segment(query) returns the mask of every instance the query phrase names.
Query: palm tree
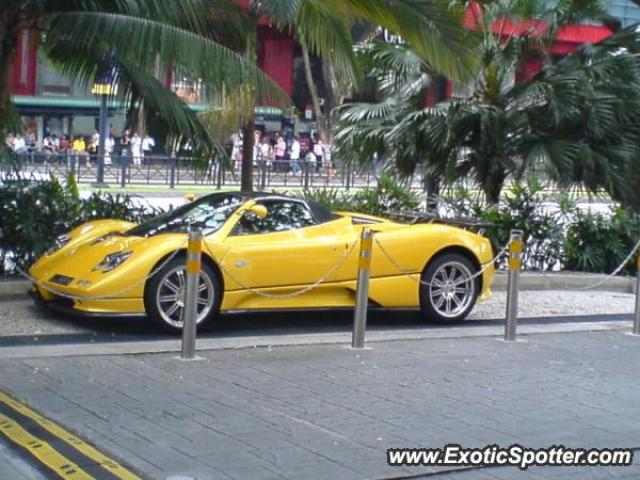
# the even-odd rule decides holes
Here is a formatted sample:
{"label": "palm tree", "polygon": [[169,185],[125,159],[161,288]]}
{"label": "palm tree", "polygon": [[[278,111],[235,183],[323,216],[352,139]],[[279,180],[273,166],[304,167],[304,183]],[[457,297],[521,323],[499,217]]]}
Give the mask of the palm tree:
{"label": "palm tree", "polygon": [[[434,84],[437,74],[429,63],[423,60],[408,45],[392,45],[377,41],[361,45],[359,49],[359,59],[363,70],[368,72],[366,79],[370,94],[380,99],[376,102],[363,102],[347,104],[337,110],[338,122],[336,126],[335,144],[339,155],[364,163],[370,162],[374,155],[395,163],[397,173],[405,177],[413,174],[417,165],[427,160],[430,165],[439,153],[417,127],[417,115],[423,115],[432,110],[423,108],[427,92]],[[429,183],[428,188],[430,196],[435,193],[431,175],[426,175],[425,182]]]}
{"label": "palm tree", "polygon": [[[522,98],[522,84],[513,82],[518,71],[525,61],[535,59],[540,61],[544,71],[554,63],[549,49],[562,25],[586,18],[604,18],[605,13],[600,9],[597,1],[575,2],[563,0],[550,7],[548,3],[534,0],[504,0],[496,2],[476,4],[470,7],[471,25],[482,35],[480,61],[467,88],[468,94],[432,108],[416,107],[397,91],[384,95],[377,103],[351,105],[342,113],[342,125],[350,128],[352,138],[391,148],[396,154],[397,161],[403,162],[401,171],[412,171],[417,163],[425,163],[430,174],[449,180],[470,177],[474,178],[484,193],[488,203],[497,203],[505,181],[508,176],[522,171],[526,134],[529,128],[529,113],[536,103]],[[405,84],[411,84],[412,76],[405,76]],[[395,66],[391,63],[385,66],[390,72]],[[369,119],[364,123],[356,123],[360,119]],[[402,154],[408,150],[410,155]]]}
{"label": "palm tree", "polygon": [[[277,0],[250,1],[248,10],[242,9],[232,0],[177,0],[162,2],[151,0],[88,1],[80,0],[5,0],[0,20],[0,141],[12,115],[10,90],[11,66],[18,39],[23,30],[32,29],[38,32],[42,49],[59,70],[86,84],[93,82],[102,72],[117,69],[118,97],[130,101],[139,99],[162,119],[176,138],[188,139],[193,148],[216,149],[218,144],[199,117],[155,76],[158,65],[163,69],[174,69],[189,78],[201,79],[211,91],[228,91],[240,84],[248,85],[256,103],[286,105],[288,99],[255,65],[257,19],[265,14],[282,28],[291,31],[304,46],[319,55],[331,55],[342,72],[355,79],[357,74],[353,68],[349,21],[357,18],[375,22],[403,35],[421,56],[453,76],[464,76],[473,60],[473,52],[455,14],[450,13],[442,0],[432,0],[418,4],[411,0],[373,0],[366,2],[351,0]],[[242,188],[251,189],[251,163],[254,122],[251,114],[243,126],[245,134]]]}
{"label": "palm tree", "polygon": [[619,32],[598,44],[583,48],[542,72],[530,81],[521,85],[517,92],[518,101],[528,104],[526,129],[522,135],[520,153],[523,165],[541,164],[551,178],[564,187],[579,183],[594,192],[603,189],[614,199],[629,207],[640,209],[640,193],[637,187],[640,183],[640,67],[637,56],[640,52],[640,35],[635,26]]}
{"label": "palm tree", "polygon": [[[307,80],[309,88],[313,91],[316,85],[309,74],[309,53],[330,59],[337,75],[343,81],[358,84],[361,77],[355,62],[351,32],[352,22],[363,21],[381,25],[402,35],[412,46],[416,55],[455,78],[466,78],[472,70],[475,59],[473,37],[462,28],[460,12],[453,10],[441,0],[430,0],[418,3],[411,0],[371,0],[364,2],[353,0],[250,0],[247,12],[250,18],[249,29],[244,33],[247,40],[245,52],[247,59],[256,59],[257,23],[260,17],[265,16],[278,28],[291,34],[301,45],[307,68]],[[238,112],[225,117],[240,118],[243,135],[243,153],[241,183],[243,190],[252,188],[253,147],[255,124],[253,115],[248,115],[244,101],[231,105],[235,108],[241,107],[246,113]],[[215,129],[225,115],[215,114],[205,116]],[[323,120],[315,93],[314,97],[319,127],[323,130]]]}
{"label": "palm tree", "polygon": [[83,84],[89,84],[108,71],[117,71],[117,76],[109,80],[118,84],[118,95],[122,100],[140,99],[164,121],[176,138],[187,139],[194,148],[216,149],[217,144],[194,112],[156,77],[157,69],[177,71],[189,78],[202,79],[205,86],[214,91],[243,82],[251,85],[260,101],[287,104],[288,100],[285,94],[249,60],[234,50],[234,39],[240,39],[247,19],[233,0],[174,0],[167,2],[148,0],[91,1],[77,0],[5,0],[0,15],[0,140],[4,140],[4,133],[14,113],[11,101],[11,67],[18,39],[25,29],[38,32],[41,49],[56,68]]}

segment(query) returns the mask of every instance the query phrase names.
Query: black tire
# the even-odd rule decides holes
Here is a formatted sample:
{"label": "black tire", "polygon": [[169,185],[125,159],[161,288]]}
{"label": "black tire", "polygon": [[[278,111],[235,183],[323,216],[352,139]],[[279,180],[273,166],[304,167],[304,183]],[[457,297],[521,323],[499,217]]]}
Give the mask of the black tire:
{"label": "black tire", "polygon": [[[168,311],[172,308],[171,300],[161,301],[160,296],[166,297],[173,296],[177,298],[182,298],[182,290],[173,293],[166,282],[167,277],[172,284],[181,287],[173,279],[181,276],[178,272],[182,270],[184,275],[185,260],[184,256],[178,256],[169,262],[146,283],[144,294],[144,304],[147,315],[154,325],[164,331],[176,333],[181,332],[183,323],[179,320],[180,312],[174,312],[174,317],[170,323],[171,316],[167,316]],[[199,287],[206,284],[207,298],[202,300],[206,302],[201,311],[199,305],[199,315],[203,314],[204,308],[208,309],[207,313],[198,320],[197,324],[199,329],[208,325],[218,316],[222,293],[218,278],[213,268],[203,261],[202,263]],[[182,303],[180,300],[175,303]]]}
{"label": "black tire", "polygon": [[[444,253],[433,259],[424,270],[420,279],[427,284],[421,282],[420,289],[420,302],[422,313],[425,319],[441,323],[453,323],[463,321],[473,308],[480,291],[481,281],[479,277],[464,283],[460,283],[464,277],[468,277],[477,272],[477,268],[466,256],[456,253]],[[443,281],[445,277],[450,277],[454,269],[460,274],[452,280]],[[448,306],[454,307],[447,314]],[[442,288],[439,283],[443,283]]]}

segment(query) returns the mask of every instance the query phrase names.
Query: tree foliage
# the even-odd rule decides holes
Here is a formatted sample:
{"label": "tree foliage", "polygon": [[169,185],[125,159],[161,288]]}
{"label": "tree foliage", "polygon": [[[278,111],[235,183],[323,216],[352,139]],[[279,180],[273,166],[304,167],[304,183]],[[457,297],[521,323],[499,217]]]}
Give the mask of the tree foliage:
{"label": "tree foliage", "polygon": [[[193,148],[214,149],[218,144],[188,105],[175,95],[157,76],[158,71],[175,71],[189,79],[201,79],[204,85],[212,91],[218,91],[241,82],[251,84],[262,102],[287,104],[288,98],[272,80],[236,51],[247,23],[242,9],[233,0],[177,0],[169,2],[146,0],[89,1],[83,0],[42,0],[38,1],[10,0],[0,19],[0,59],[12,59],[19,33],[30,28],[38,33],[40,46],[54,66],[61,72],[70,76],[81,85],[87,85],[107,76],[119,87],[116,99],[126,102],[132,98],[141,99],[168,127],[174,138],[188,140]],[[0,110],[0,129],[6,127],[10,102],[10,84],[0,84],[0,102],[6,110]]]}
{"label": "tree foliage", "polygon": [[[419,81],[420,60],[404,47],[381,46],[370,48],[378,70],[372,76],[377,82],[378,101],[348,105],[342,110],[337,137],[342,148],[354,150],[363,159],[375,152],[387,152],[403,172],[412,172],[417,164],[424,163],[430,172],[447,181],[471,177],[481,187],[489,203],[497,203],[506,179],[519,177],[531,170],[543,172],[564,187],[578,182],[593,190],[604,189],[614,198],[634,207],[640,205],[637,188],[640,172],[638,152],[640,137],[638,129],[639,70],[637,59],[639,37],[635,29],[622,30],[596,45],[585,45],[563,59],[555,62],[550,49],[561,26],[584,18],[603,19],[603,13],[597,2],[560,2],[553,5],[532,0],[488,3],[470,10],[482,35],[480,63],[464,94],[432,107],[416,106],[411,87]],[[522,65],[537,60],[542,69],[531,78],[523,78]],[[384,56],[375,50],[386,50]]]}

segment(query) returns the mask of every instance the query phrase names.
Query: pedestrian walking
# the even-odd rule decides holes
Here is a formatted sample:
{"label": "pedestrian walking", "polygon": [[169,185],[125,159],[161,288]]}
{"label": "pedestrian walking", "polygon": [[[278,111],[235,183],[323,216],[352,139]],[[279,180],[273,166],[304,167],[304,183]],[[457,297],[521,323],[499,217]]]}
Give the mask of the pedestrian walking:
{"label": "pedestrian walking", "polygon": [[67,164],[68,166],[69,161],[68,156],[71,145],[70,139],[67,134],[63,134],[62,138],[60,140],[58,150],[58,154],[61,156],[60,161],[63,164]]}
{"label": "pedestrian walking", "polygon": [[324,146],[322,141],[319,137],[315,143],[313,147],[313,152],[316,158],[316,173],[319,173],[323,165],[324,151]]}
{"label": "pedestrian walking", "polygon": [[43,153],[47,156],[53,155],[55,152],[55,148],[52,137],[50,133],[47,133],[43,140]]}
{"label": "pedestrian walking", "polygon": [[142,140],[142,153],[143,159],[146,158],[151,155],[152,152],[155,147],[155,140],[147,133],[146,132]]}
{"label": "pedestrian walking", "polygon": [[142,155],[142,138],[138,134],[138,133],[134,131],[133,135],[130,142],[131,146],[131,151],[133,159],[133,165],[141,165]]}
{"label": "pedestrian walking", "polygon": [[76,158],[76,163],[77,161],[78,165],[81,158],[86,158],[86,165],[89,166],[90,162],[88,154],[86,150],[86,144],[84,138],[81,136],[77,136],[74,141],[72,145],[72,149]]}
{"label": "pedestrian walking", "polygon": [[273,151],[268,137],[265,135],[262,140],[260,147],[260,160],[266,162],[267,166],[271,164]]}
{"label": "pedestrian walking", "polygon": [[287,161],[285,157],[286,147],[286,143],[282,135],[278,134],[275,147],[275,170],[278,171],[286,172],[290,169]]}
{"label": "pedestrian walking", "polygon": [[115,142],[114,138],[110,135],[106,138],[105,143],[104,165],[111,165],[112,161],[111,159],[111,155],[114,149],[115,143]]}
{"label": "pedestrian walking", "polygon": [[290,149],[290,160],[292,173],[295,175],[299,174],[301,171],[300,160],[301,150],[301,146],[298,135],[295,135],[292,142]]}
{"label": "pedestrian walking", "polygon": [[126,129],[125,129],[121,138],[120,139],[120,155],[124,157],[128,157],[130,155],[131,143],[130,130]]}

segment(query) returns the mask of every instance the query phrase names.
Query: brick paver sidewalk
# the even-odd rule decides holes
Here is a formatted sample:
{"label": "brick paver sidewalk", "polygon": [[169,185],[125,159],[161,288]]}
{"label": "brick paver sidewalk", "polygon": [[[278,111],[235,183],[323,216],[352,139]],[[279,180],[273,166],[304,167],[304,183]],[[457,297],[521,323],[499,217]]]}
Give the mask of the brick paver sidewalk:
{"label": "brick paver sidewalk", "polygon": [[[451,442],[477,448],[493,443],[506,447],[516,442],[531,448],[561,444],[574,447],[640,447],[640,338],[616,332],[528,335],[524,341],[509,345],[493,337],[383,342],[359,352],[337,345],[231,350],[200,353],[203,361],[183,363],[170,354],[4,360],[0,362],[0,387],[129,464],[150,479],[164,479],[172,475],[186,475],[200,479],[354,479],[395,477],[426,472],[428,468],[387,467],[385,449],[392,447],[439,447]],[[539,467],[523,472],[509,466],[446,475],[446,479],[640,478],[640,466],[593,468]]]}

